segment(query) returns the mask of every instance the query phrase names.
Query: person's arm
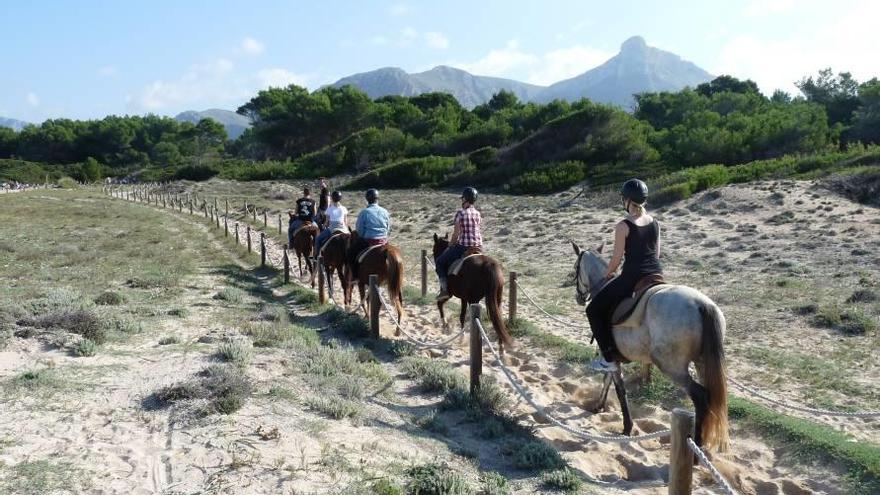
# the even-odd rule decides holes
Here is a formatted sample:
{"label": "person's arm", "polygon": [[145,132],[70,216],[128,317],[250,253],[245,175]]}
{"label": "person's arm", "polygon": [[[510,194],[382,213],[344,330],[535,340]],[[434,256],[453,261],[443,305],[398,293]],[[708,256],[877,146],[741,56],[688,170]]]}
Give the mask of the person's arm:
{"label": "person's arm", "polygon": [[461,213],[457,212],[454,218],[454,222],[453,231],[452,235],[450,239],[449,246],[453,246],[457,244],[461,231],[461,226],[460,228],[461,220]]}
{"label": "person's arm", "polygon": [[385,214],[385,216],[387,228],[387,233],[390,237],[390,235],[392,231],[392,223],[390,215],[386,209]]}
{"label": "person's arm", "polygon": [[363,232],[364,214],[366,210],[362,210],[359,214],[356,220],[356,227],[355,229],[357,233],[361,236],[363,236]]}
{"label": "person's arm", "polygon": [[660,257],[660,238],[661,240],[660,231],[660,225],[658,222],[657,227],[657,238],[656,253],[658,260]]}
{"label": "person's arm", "polygon": [[629,229],[625,222],[621,221],[615,226],[615,236],[614,247],[612,257],[605,275],[606,280],[614,277],[617,270],[618,269],[623,258],[627,234]]}

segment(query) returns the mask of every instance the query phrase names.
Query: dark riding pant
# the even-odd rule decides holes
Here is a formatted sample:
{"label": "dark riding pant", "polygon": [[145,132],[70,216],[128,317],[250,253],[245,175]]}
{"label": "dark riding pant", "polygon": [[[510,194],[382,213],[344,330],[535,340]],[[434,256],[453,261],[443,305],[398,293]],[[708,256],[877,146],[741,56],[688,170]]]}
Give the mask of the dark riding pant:
{"label": "dark riding pant", "polygon": [[320,233],[315,239],[315,256],[319,255],[321,247],[326,241],[328,239],[336,232],[330,229],[323,229]]}
{"label": "dark riding pant", "polygon": [[448,275],[449,269],[455,261],[463,257],[468,248],[457,244],[456,245],[450,246],[435,260],[435,266],[436,272],[440,280],[445,280]]}
{"label": "dark riding pant", "polygon": [[638,277],[621,275],[607,283],[595,296],[587,307],[586,312],[591,329],[605,360],[609,362],[618,361],[621,357],[614,341],[612,333],[612,318],[614,310],[624,299],[631,297]]}

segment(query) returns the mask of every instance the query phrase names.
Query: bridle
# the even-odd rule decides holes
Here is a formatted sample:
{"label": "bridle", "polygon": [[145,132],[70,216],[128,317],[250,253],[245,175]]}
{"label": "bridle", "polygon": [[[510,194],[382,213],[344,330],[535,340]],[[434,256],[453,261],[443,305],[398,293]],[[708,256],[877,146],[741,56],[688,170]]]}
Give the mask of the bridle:
{"label": "bridle", "polygon": [[[589,279],[585,285],[582,280],[581,269],[580,267],[583,257],[587,251],[583,249],[578,255],[575,268],[575,284],[577,297],[579,301],[582,300],[586,303],[590,302],[591,296],[589,288]],[[582,290],[582,286],[587,286],[586,290]]]}

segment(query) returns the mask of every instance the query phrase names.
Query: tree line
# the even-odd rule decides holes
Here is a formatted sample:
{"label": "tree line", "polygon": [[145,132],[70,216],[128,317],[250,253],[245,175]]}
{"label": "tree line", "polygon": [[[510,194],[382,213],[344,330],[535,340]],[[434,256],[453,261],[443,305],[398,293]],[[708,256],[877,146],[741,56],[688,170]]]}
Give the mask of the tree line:
{"label": "tree line", "polygon": [[228,141],[223,126],[208,118],[194,125],[163,117],[111,117],[90,121],[55,119],[17,132],[0,128],[0,157],[47,163],[79,163],[104,173],[117,174],[144,168],[162,179],[177,175],[202,178],[217,174],[236,179],[288,178],[363,172],[362,183],[406,176],[408,182],[400,187],[422,184],[442,185],[463,181],[506,184],[509,190],[521,192],[555,190],[586,178],[601,182],[634,172],[660,173],[709,164],[732,165],[796,154],[842,149],[854,143],[880,143],[880,82],[876,78],[860,83],[850,74],[823,70],[796,83],[803,96],[795,96],[779,91],[766,98],[753,81],[724,76],[683,91],[637,94],[633,113],[585,100],[570,102],[558,100],[545,104],[523,102],[505,90],[473,109],[464,108],[450,94],[430,93],[412,97],[390,96],[373,100],[355,87],[326,87],[313,92],[295,85],[261,91],[236,111],[250,118],[253,125],[238,140]]}

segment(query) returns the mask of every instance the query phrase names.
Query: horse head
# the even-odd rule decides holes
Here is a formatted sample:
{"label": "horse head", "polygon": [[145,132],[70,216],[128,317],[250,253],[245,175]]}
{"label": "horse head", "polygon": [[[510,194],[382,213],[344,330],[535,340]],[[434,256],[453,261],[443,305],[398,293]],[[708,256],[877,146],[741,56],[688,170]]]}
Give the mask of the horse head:
{"label": "horse head", "polygon": [[448,248],[449,244],[448,237],[448,233],[445,234],[443,238],[434,233],[433,236],[434,243],[432,253],[434,260],[438,257]]}
{"label": "horse head", "polygon": [[608,264],[601,256],[603,245],[599,245],[595,251],[590,249],[584,250],[573,241],[571,241],[572,246],[577,258],[574,270],[575,275],[576,297],[578,304],[583,305],[587,303],[592,297],[603,285],[603,277]]}

